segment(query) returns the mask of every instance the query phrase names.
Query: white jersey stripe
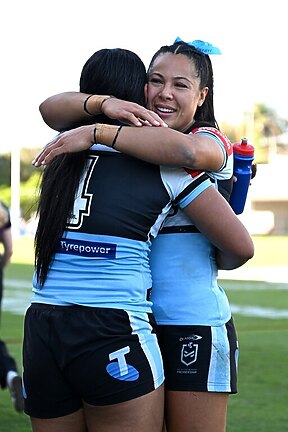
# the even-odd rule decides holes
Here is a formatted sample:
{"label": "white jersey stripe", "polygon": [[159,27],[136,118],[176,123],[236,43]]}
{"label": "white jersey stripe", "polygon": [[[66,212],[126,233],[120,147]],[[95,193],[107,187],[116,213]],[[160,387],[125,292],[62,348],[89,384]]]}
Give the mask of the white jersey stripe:
{"label": "white jersey stripe", "polygon": [[[145,329],[141,326],[138,325],[139,321],[136,322],[133,315],[131,315],[128,310],[124,311],[128,314],[132,330],[132,334],[136,334],[138,336],[139,342],[144,353],[149,363],[155,387],[155,389],[159,387],[164,381],[163,363],[161,354],[160,349],[158,345],[156,333],[152,334],[152,328],[149,322],[149,318],[147,313],[143,313],[143,320],[141,320],[146,327]],[[162,370],[162,374],[158,374],[160,370]],[[151,340],[155,342],[151,344]]]}
{"label": "white jersey stripe", "polygon": [[211,392],[215,391],[229,392],[231,391],[230,380],[230,361],[227,361],[227,355],[229,359],[230,353],[230,348],[226,326],[222,326],[218,327],[211,327],[212,335],[211,334],[212,340],[211,358],[207,384],[207,389]]}

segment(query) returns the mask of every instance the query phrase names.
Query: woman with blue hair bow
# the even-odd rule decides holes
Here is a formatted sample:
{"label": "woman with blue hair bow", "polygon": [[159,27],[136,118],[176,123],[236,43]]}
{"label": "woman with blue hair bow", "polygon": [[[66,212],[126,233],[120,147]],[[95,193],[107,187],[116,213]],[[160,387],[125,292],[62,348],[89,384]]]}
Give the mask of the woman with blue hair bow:
{"label": "woman with blue hair bow", "polygon": [[[150,258],[153,282],[151,297],[155,317],[158,325],[159,341],[164,363],[166,396],[165,407],[165,419],[167,432],[224,432],[226,428],[227,403],[229,394],[237,393],[237,368],[238,346],[236,333],[227,296],[217,280],[217,270],[221,267],[214,245],[201,234],[181,210],[175,208],[167,218],[157,238],[153,240]],[[213,93],[213,70],[209,54],[220,54],[219,49],[206,42],[197,40],[187,44],[177,37],[173,45],[161,47],[152,58],[148,71],[148,83],[145,89],[147,108],[156,113],[170,128],[122,127],[112,144],[115,149],[152,163],[174,165],[178,163],[180,149],[175,147],[175,140],[182,144],[186,160],[182,164],[194,170],[203,169],[207,170],[222,194],[228,199],[232,186],[232,152],[231,143],[220,131],[214,114]],[[55,129],[67,129],[101,111],[108,116],[119,119],[135,126],[145,125],[149,114],[143,114],[143,108],[114,98],[105,98],[105,102],[99,109],[99,96],[65,93],[50,98],[42,103],[40,109],[44,120]],[[97,127],[81,128],[53,140],[34,160],[35,165],[48,162],[55,156],[64,152],[78,151],[90,146],[97,131]],[[183,132],[182,138],[176,137],[171,129]],[[68,100],[71,106],[67,111]],[[233,266],[221,266],[228,269]]]}

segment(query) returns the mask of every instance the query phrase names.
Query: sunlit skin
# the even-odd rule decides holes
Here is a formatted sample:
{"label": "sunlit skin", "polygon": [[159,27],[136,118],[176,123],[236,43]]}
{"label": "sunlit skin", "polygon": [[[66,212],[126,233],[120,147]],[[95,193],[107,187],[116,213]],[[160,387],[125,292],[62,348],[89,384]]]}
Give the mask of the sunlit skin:
{"label": "sunlit skin", "polygon": [[180,54],[165,53],[157,57],[149,74],[148,84],[145,89],[145,94],[147,102],[147,108],[158,114],[167,124],[171,128],[183,132],[194,122],[194,116],[198,106],[202,105],[208,92],[208,86],[200,90],[200,78],[197,76],[193,61],[184,55]]}

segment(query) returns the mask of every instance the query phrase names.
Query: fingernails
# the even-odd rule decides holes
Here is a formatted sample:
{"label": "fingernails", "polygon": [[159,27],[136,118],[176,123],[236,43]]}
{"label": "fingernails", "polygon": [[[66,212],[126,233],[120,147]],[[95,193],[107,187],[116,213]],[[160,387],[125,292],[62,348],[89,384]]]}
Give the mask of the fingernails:
{"label": "fingernails", "polygon": [[40,162],[35,159],[32,161],[32,165],[36,167],[38,167],[42,164]]}

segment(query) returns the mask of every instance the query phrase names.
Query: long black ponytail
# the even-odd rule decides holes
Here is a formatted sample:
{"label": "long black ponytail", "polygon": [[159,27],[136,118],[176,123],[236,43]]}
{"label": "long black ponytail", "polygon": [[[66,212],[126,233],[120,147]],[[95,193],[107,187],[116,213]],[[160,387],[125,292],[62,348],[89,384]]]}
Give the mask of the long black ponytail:
{"label": "long black ponytail", "polygon": [[[44,284],[60,240],[67,226],[67,222],[72,212],[76,193],[87,162],[89,149],[79,153],[60,155],[49,163],[43,172],[41,182],[37,213],[39,220],[35,238],[35,260],[36,274],[41,287]],[[134,53],[128,50],[117,48],[99,50],[90,57],[83,67],[80,80],[80,91],[92,94],[110,94],[121,99],[127,100],[144,105],[144,86],[147,82],[147,78],[145,66],[139,57]],[[115,121],[102,117],[88,119],[91,124],[96,122],[115,123]]]}

